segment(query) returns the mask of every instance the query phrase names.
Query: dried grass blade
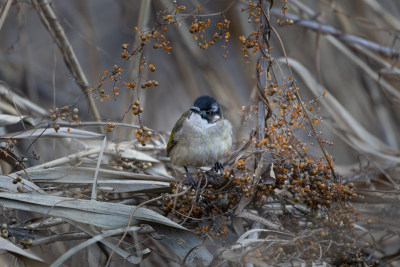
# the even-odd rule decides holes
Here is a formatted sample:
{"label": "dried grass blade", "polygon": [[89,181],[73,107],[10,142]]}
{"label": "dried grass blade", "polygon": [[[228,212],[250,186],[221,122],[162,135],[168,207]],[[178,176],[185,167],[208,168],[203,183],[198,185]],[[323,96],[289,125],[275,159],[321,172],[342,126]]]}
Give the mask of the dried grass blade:
{"label": "dried grass blade", "polygon": [[[52,267],[60,266],[63,262],[76,253],[80,250],[85,248],[93,244],[102,240],[107,237],[117,234],[125,232],[127,230],[126,228],[122,228],[120,229],[110,230],[98,235],[97,235],[90,239],[85,241],[78,245],[72,248],[65,253],[49,266]],[[125,259],[134,264],[136,264],[140,263],[141,259],[138,258],[130,255],[128,255]],[[127,231],[137,231],[141,228],[139,227],[133,226],[127,229],[129,230]],[[145,252],[149,253],[148,248]]]}
{"label": "dried grass blade", "polygon": [[[2,238],[0,238],[0,251],[2,251],[3,250],[13,254],[18,258],[24,257],[34,261],[33,265],[38,266],[48,266],[46,265],[45,265],[43,260],[39,257],[22,249],[6,239]],[[22,260],[25,262],[24,258]]]}
{"label": "dried grass blade", "polygon": [[[5,208],[16,209],[41,213],[51,216],[67,218],[79,222],[93,225],[108,229],[113,229],[123,227],[128,224],[131,213],[135,207],[114,203],[99,202],[90,200],[86,200],[58,197],[48,195],[30,194],[13,194],[0,192],[0,201]],[[137,208],[133,216],[134,222],[144,221],[150,224],[152,223],[161,224],[180,229],[185,229],[184,227],[153,211],[146,208]]]}
{"label": "dried grass blade", "polygon": [[98,158],[96,167],[93,182],[92,193],[91,198],[92,200],[96,200],[97,198],[97,183],[99,170],[101,162],[106,145],[106,137],[104,137],[100,150],[100,152]]}
{"label": "dried grass blade", "polygon": [[16,116],[4,114],[0,114],[0,127],[2,127],[15,124],[22,120],[25,116]]}
{"label": "dried grass blade", "polygon": [[[20,171],[16,173],[10,174],[10,177],[16,178],[19,174],[20,175],[25,178],[27,172],[32,181],[47,182],[53,182],[51,181],[58,182],[56,180],[63,182],[67,182],[72,181],[75,179],[79,179],[83,182],[88,183],[93,180],[93,176],[95,172],[95,168],[87,167],[82,167],[60,166],[61,167],[45,168],[35,168],[27,169],[26,172]],[[156,175],[152,175],[122,171],[113,170],[99,169],[99,176],[102,181],[106,180],[127,179],[143,180],[148,181],[169,182],[174,181],[175,177],[168,177]]]}
{"label": "dried grass blade", "polygon": [[93,132],[82,130],[69,128],[65,127],[61,127],[57,132],[52,128],[44,128],[32,129],[27,131],[8,134],[6,135],[0,136],[0,139],[18,139],[43,138],[69,138],[90,139],[94,139],[104,137],[104,135]]}
{"label": "dried grass blade", "polygon": [[26,113],[31,112],[33,112],[39,115],[44,116],[48,116],[48,112],[44,109],[36,104],[27,99],[20,96],[13,92],[8,88],[3,85],[0,84],[0,96],[10,102],[14,104],[17,108],[22,110],[26,112]]}

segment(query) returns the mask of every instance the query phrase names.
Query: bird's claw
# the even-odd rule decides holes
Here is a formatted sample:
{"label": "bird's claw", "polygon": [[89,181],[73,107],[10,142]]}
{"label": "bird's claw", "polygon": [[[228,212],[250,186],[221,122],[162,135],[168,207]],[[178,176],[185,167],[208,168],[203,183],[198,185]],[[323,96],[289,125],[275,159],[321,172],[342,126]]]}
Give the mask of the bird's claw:
{"label": "bird's claw", "polygon": [[195,190],[197,186],[197,184],[194,180],[192,176],[188,171],[186,174],[187,182],[188,183],[186,184],[191,185]]}
{"label": "bird's claw", "polygon": [[223,165],[219,162],[216,162],[215,165],[214,170],[215,168],[215,172],[223,171],[224,169]]}

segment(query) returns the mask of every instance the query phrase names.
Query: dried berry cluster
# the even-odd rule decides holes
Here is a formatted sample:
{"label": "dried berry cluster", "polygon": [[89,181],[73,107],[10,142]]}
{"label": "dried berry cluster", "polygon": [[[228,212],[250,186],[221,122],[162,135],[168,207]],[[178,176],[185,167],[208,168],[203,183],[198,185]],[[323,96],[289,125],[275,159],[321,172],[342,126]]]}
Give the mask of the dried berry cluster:
{"label": "dried berry cluster", "polygon": [[305,204],[309,214],[324,212],[326,217],[320,216],[322,222],[317,226],[335,226],[340,225],[351,226],[356,221],[360,221],[360,214],[346,201],[359,196],[352,191],[352,183],[346,186],[332,181],[329,167],[317,161],[311,160],[307,161],[285,160],[280,163],[276,162],[258,179],[254,179],[254,170],[246,164],[246,160],[239,160],[234,164],[233,169],[224,171],[225,182],[222,187],[217,188],[210,183],[205,189],[200,189],[198,194],[202,197],[196,200],[194,190],[176,199],[171,199],[167,204],[167,213],[175,206],[180,208],[176,209],[181,219],[190,212],[193,218],[202,218],[217,214],[225,214],[235,208],[242,197],[254,197],[253,202],[256,207],[261,207],[267,204],[271,199],[278,199],[294,205],[298,203]]}
{"label": "dried berry cluster", "polygon": [[[269,103],[270,107],[279,112],[275,112],[273,118],[269,123],[266,134],[266,138],[259,143],[259,146],[264,145],[273,150],[277,144],[281,149],[283,145],[290,146],[289,142],[294,141],[292,131],[296,129],[306,129],[306,122],[307,124],[306,116],[310,117],[314,125],[321,123],[321,118],[314,114],[314,108],[310,107],[305,115],[302,106],[307,105],[296,97],[300,88],[296,87],[291,78],[287,78],[288,82],[284,82],[281,87],[276,83],[272,82],[271,77],[267,77],[267,84],[262,90]],[[299,152],[305,152],[308,148],[305,144],[300,142],[296,145],[295,149]],[[318,97],[312,101],[316,107],[317,105]],[[330,142],[324,140],[325,143],[330,144]],[[321,97],[326,97],[324,93]],[[280,133],[278,135],[274,134],[276,132]],[[279,148],[276,152],[279,153]],[[273,137],[279,137],[274,139]]]}
{"label": "dried berry cluster", "polygon": [[136,100],[132,106],[131,107],[131,108],[133,115],[138,115],[139,113],[143,113],[144,109],[142,108],[139,100]]}
{"label": "dried berry cluster", "polygon": [[[197,218],[206,219],[216,215],[221,215],[233,209],[242,195],[242,192],[233,190],[234,188],[231,184],[227,184],[227,186],[222,188],[216,188],[210,184],[205,188],[199,190],[198,196],[202,197],[196,197],[196,192],[194,189],[184,194],[177,198],[173,198],[166,202],[166,211],[167,215],[170,211],[177,212],[177,217],[184,219],[188,216],[190,217]],[[182,190],[174,184],[172,190],[174,193]]]}
{"label": "dried berry cluster", "polygon": [[[264,27],[270,27],[269,20],[267,14],[268,12],[263,7],[263,1],[249,1],[249,6],[242,11],[248,13],[248,22],[254,25],[254,29],[247,37],[242,35],[239,38],[242,43],[242,50],[245,54],[245,58],[256,53],[256,52],[260,52],[265,56],[267,56],[269,51],[273,50],[273,48],[266,39],[266,32]],[[289,25],[293,24],[293,21],[285,18],[286,19],[278,19],[277,23],[280,25]],[[288,9],[287,5],[287,1],[282,1],[283,3],[281,10],[281,13],[285,15]]]}
{"label": "dried berry cluster", "polygon": [[117,166],[117,169],[125,171],[139,172],[150,168],[153,166],[151,162],[147,162],[129,159],[128,158],[124,158],[118,157],[112,164],[113,166]]}
{"label": "dried berry cluster", "polygon": [[60,128],[60,125],[56,122],[58,118],[59,119],[65,121],[69,120],[69,121],[74,123],[76,124],[80,124],[79,116],[78,115],[79,111],[78,108],[73,108],[71,113],[71,109],[69,106],[65,106],[61,108],[55,108],[55,110],[49,109],[50,116],[51,120],[53,123],[53,128],[57,133]]}
{"label": "dried berry cluster", "polygon": [[2,154],[6,157],[10,156],[9,152],[11,152],[13,151],[15,146],[18,142],[16,139],[8,139],[4,142],[3,147],[0,147],[0,150]]}
{"label": "dried berry cluster", "polygon": [[[227,222],[230,219],[226,216],[228,212],[232,210],[237,203],[241,194],[236,194],[230,188],[222,189],[215,189],[211,184],[197,193],[194,189],[176,198],[169,199],[165,200],[165,215],[171,214],[184,221],[190,221],[194,220],[199,222],[198,226],[195,230],[195,234],[200,237],[216,238],[220,240],[224,236],[228,234]],[[177,187],[173,185],[172,191],[178,193],[181,188]]]}
{"label": "dried berry cluster", "polygon": [[[360,247],[353,235],[354,223],[363,220],[360,213],[351,205],[350,200],[359,197],[353,190],[353,184],[344,185],[335,170],[333,160],[324,150],[323,145],[333,145],[330,141],[321,138],[322,133],[316,131],[315,127],[323,121],[318,115],[317,100],[326,97],[326,93],[307,103],[302,101],[299,94],[299,89],[291,77],[278,80],[274,68],[269,41],[271,30],[268,17],[261,1],[249,1],[249,7],[243,11],[249,13],[249,23],[253,23],[255,28],[250,35],[240,37],[243,52],[248,56],[258,53],[267,63],[266,69],[258,63],[256,67],[259,78],[265,80],[265,86],[259,89],[261,98],[268,109],[263,137],[260,141],[252,138],[249,153],[236,160],[232,167],[224,171],[224,182],[216,183],[210,181],[215,178],[203,173],[197,176],[207,175],[208,183],[177,197],[165,200],[165,213],[187,222],[198,222],[194,232],[201,238],[220,238],[232,231],[232,219],[245,199],[248,207],[262,217],[269,216],[279,222],[283,231],[288,231],[294,238],[289,242],[272,242],[268,246],[264,243],[244,253],[241,247],[237,260],[246,262],[246,257],[253,258],[272,264],[287,261],[294,257],[304,260],[314,260],[323,258],[339,265],[367,263],[366,246]],[[299,131],[309,131],[309,136],[316,139],[324,153],[324,158],[314,159],[307,154],[310,144],[296,136]],[[201,32],[212,24],[209,20],[201,21],[194,19],[190,29],[191,33],[198,39],[203,39]],[[249,114],[258,110],[258,106],[242,107],[242,112]],[[185,189],[181,185],[173,185],[173,193],[179,193]],[[283,1],[282,14],[287,13],[287,2]],[[266,165],[261,172],[256,167],[262,164]],[[293,24],[289,19],[278,23]],[[261,156],[269,153],[268,161]]]}
{"label": "dried berry cluster", "polygon": [[107,132],[111,132],[113,131],[115,127],[115,123],[113,122],[107,122],[105,129]]}
{"label": "dried berry cluster", "polygon": [[141,144],[142,146],[146,146],[146,145],[150,140],[150,139],[152,136],[152,132],[145,126],[141,126],[141,129],[135,130],[135,132],[137,139]]}
{"label": "dried berry cluster", "polygon": [[[358,197],[352,190],[352,183],[346,186],[332,181],[329,166],[313,160],[306,161],[286,160],[272,167],[271,171],[275,177],[262,178],[257,185],[257,191],[255,199],[258,203],[257,205],[262,206],[268,203],[268,198],[279,197],[291,204],[300,203],[308,208],[305,210],[310,214],[320,214],[320,223],[316,224],[315,227],[343,225],[350,228],[354,222],[360,220],[360,214],[354,210],[353,206],[347,203],[347,200]],[[263,182],[267,179],[267,183]]]}
{"label": "dried berry cluster", "polygon": [[[150,47],[157,49],[161,48],[169,54],[172,47],[167,35],[168,30],[170,25],[176,25],[180,26],[180,21],[188,18],[193,18],[189,30],[193,35],[202,49],[206,49],[213,45],[219,40],[223,40],[223,47],[225,51],[224,57],[226,57],[227,50],[227,46],[230,36],[229,30],[230,22],[222,16],[222,21],[215,24],[215,33],[206,30],[211,26],[211,19],[207,19],[203,21],[204,17],[200,15],[200,6],[197,7],[195,14],[182,14],[182,11],[186,10],[185,6],[175,3],[173,8],[169,10],[165,9],[157,12],[157,25],[150,30],[142,30],[135,27],[134,30],[137,34],[138,41],[138,45],[130,49],[130,45],[126,43],[121,45],[122,50],[121,57],[123,60],[122,64],[115,65],[111,71],[107,70],[104,72],[98,84],[88,91],[102,103],[110,99],[111,94],[116,101],[120,94],[121,88],[126,88],[126,90],[134,90],[139,83],[142,89],[146,89],[150,87],[157,87],[160,83],[155,80],[143,80],[142,75],[143,71],[155,72],[157,68],[154,64],[148,61],[144,56],[144,50]],[[123,74],[127,63],[133,56],[137,56],[139,60],[138,72],[137,77],[133,80],[125,81]],[[144,110],[140,105],[132,104],[132,114],[138,116],[139,124],[143,128],[140,115]],[[138,139],[142,144],[146,144],[149,136],[136,132]],[[112,131],[113,127],[107,126],[106,131]],[[206,36],[212,36],[210,40],[206,40]]]}
{"label": "dried berry cluster", "polygon": [[[121,57],[124,61],[120,65],[115,65],[112,71],[106,70],[101,78],[100,82],[93,88],[88,91],[93,92],[97,98],[98,96],[101,102],[109,99],[111,95],[107,94],[104,88],[107,82],[112,82],[111,89],[115,100],[119,96],[118,89],[125,87],[128,89],[135,89],[137,83],[141,83],[141,88],[145,89],[151,86],[158,86],[158,82],[154,80],[142,81],[141,72],[147,69],[151,72],[155,72],[156,68],[153,63],[147,62],[142,53],[149,43],[155,49],[162,47],[165,51],[169,53],[171,49],[170,43],[166,35],[168,25],[177,23],[176,17],[178,12],[185,9],[183,6],[177,6],[173,15],[173,11],[163,10],[157,13],[159,20],[156,26],[151,30],[146,31],[140,30],[135,26],[134,30],[137,34],[137,38],[139,38],[139,46],[129,49],[129,44],[125,43],[121,45],[122,50]],[[139,73],[137,79],[132,81],[124,81],[122,75],[125,69],[124,68],[127,62],[136,54],[140,57],[138,69]]]}
{"label": "dried berry cluster", "polygon": [[3,238],[7,238],[9,237],[8,226],[6,223],[3,223],[1,226],[1,235]]}
{"label": "dried berry cluster", "polygon": [[[194,232],[201,238],[216,238],[220,240],[231,231],[232,217],[244,197],[251,202],[246,206],[255,208],[260,215],[270,210],[285,230],[289,230],[296,238],[291,242],[279,243],[250,252],[247,256],[271,263],[281,260],[286,260],[297,253],[299,247],[303,248],[301,259],[318,259],[322,248],[324,258],[347,264],[361,261],[367,257],[364,251],[360,249],[352,234],[353,224],[361,219],[360,214],[347,200],[358,197],[353,191],[353,184],[345,185],[333,181],[329,167],[321,161],[309,160],[283,160],[279,157],[274,157],[273,162],[264,174],[260,178],[254,179],[254,169],[251,158],[237,161],[231,170],[224,170],[224,181],[222,185],[216,186],[210,183],[204,188],[194,189],[179,197],[166,200],[164,209],[167,215],[173,215],[177,218],[189,222],[198,222]],[[173,193],[181,192],[183,188],[173,185]],[[273,209],[273,205],[279,205]]]}
{"label": "dried berry cluster", "polygon": [[[206,30],[212,25],[210,17],[204,21],[203,21],[201,16],[195,16],[190,26],[190,32],[195,40],[198,41],[198,46],[202,49],[206,50],[210,47],[215,45],[219,40],[223,40],[222,48],[224,48],[225,52],[223,56],[225,59],[227,56],[229,39],[230,37],[229,26],[230,28],[230,21],[224,17],[222,21],[215,24],[215,31],[207,33]],[[210,39],[206,38],[207,34],[211,34],[212,37]],[[197,6],[198,13],[200,13],[200,6]]]}
{"label": "dried berry cluster", "polygon": [[9,212],[11,216],[9,222],[8,220],[8,224],[6,223],[2,223],[0,227],[1,231],[1,237],[5,239],[8,239],[14,243],[19,243],[22,247],[24,249],[28,249],[34,244],[33,235],[31,234],[32,230],[32,229],[28,228],[27,230],[25,229],[21,229],[20,227],[16,228],[17,221],[12,214],[12,212]]}

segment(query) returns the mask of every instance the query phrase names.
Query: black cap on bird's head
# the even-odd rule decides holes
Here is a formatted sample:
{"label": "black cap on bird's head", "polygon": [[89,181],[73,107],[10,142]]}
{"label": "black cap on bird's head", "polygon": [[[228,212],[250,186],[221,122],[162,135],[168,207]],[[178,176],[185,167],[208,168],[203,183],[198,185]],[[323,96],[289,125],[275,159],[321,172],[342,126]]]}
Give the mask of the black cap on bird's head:
{"label": "black cap on bird's head", "polygon": [[193,106],[190,110],[193,112],[198,114],[204,119],[211,123],[215,122],[222,118],[222,114],[219,103],[212,97],[211,96],[203,95],[205,96],[201,96],[196,99]]}

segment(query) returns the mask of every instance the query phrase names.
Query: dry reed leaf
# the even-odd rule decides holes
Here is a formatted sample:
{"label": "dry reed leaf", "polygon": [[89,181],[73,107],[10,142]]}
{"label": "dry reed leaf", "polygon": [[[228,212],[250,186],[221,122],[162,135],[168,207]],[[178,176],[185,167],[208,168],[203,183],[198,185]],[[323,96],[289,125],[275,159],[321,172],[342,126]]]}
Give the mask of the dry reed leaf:
{"label": "dry reed leaf", "polygon": [[132,148],[132,143],[130,142],[120,142],[122,143],[108,145],[108,149],[104,152],[107,154],[110,154],[123,158],[149,162],[156,163],[160,162],[160,161],[149,155],[144,152],[142,152]]}
{"label": "dry reed leaf", "polygon": [[[24,173],[37,169],[47,169],[60,165],[67,164],[74,165],[82,159],[99,153],[100,151],[100,146],[97,147],[92,149],[80,151],[76,153],[63,157],[50,161],[46,162],[42,164],[38,165],[25,169],[26,172],[22,171],[18,171],[10,175],[26,174]],[[71,139],[74,140],[78,140],[76,139]]]}
{"label": "dry reed leaf", "polygon": [[280,236],[293,238],[296,236],[294,235],[286,232],[274,231],[276,230],[258,229],[252,229],[250,230],[249,230],[244,233],[238,238],[237,242],[240,242],[246,239],[250,236],[255,233],[259,233],[263,232],[264,233],[268,233],[276,235],[280,235]]}
{"label": "dry reed leaf", "polygon": [[[47,175],[41,175],[42,170],[37,170],[30,172],[30,177],[34,182],[39,184],[43,183],[48,184],[56,184],[65,186],[69,188],[73,187],[80,188],[85,188],[89,187],[93,185],[93,172],[87,173],[76,170],[72,173],[71,172],[64,176],[60,176],[60,172],[55,171],[57,170],[51,169],[53,170],[45,170]],[[113,193],[141,192],[144,191],[159,191],[163,189],[170,189],[170,182],[162,182],[154,180],[130,180],[126,179],[122,180],[114,179],[105,179],[100,175],[97,182],[99,188],[103,191],[109,191]],[[63,169],[62,167],[55,169]]]}
{"label": "dry reed leaf", "polygon": [[[88,226],[79,224],[71,221],[71,224],[86,233],[92,236],[92,238],[85,241],[76,246],[75,246],[70,249],[56,260],[49,266],[59,266],[67,259],[81,250],[97,242],[100,242],[106,246],[111,250],[115,249],[115,244],[105,240],[105,238],[115,235],[124,233],[126,231],[131,232],[135,232],[141,229],[140,227],[132,226],[128,228],[124,227],[119,229],[108,230],[101,233],[100,232],[96,232]],[[147,248],[135,253],[141,255],[138,257],[134,256],[130,253],[120,248],[118,248],[114,251],[125,260],[133,264],[137,264],[141,262],[143,257],[150,253],[150,249]]]}
{"label": "dry reed leaf", "polygon": [[207,249],[204,245],[204,241],[196,236],[194,233],[188,231],[184,231],[180,229],[169,227],[159,227],[156,232],[160,234],[159,238],[161,242],[162,242],[179,257],[185,266],[209,266],[213,260],[213,256]]}
{"label": "dry reed leaf", "polygon": [[93,132],[88,131],[65,127],[61,127],[57,132],[52,128],[45,128],[33,129],[22,132],[8,134],[6,135],[0,136],[0,139],[21,139],[42,138],[72,138],[91,139],[100,138],[104,137],[104,135]]}
{"label": "dry reed leaf", "polygon": [[[111,180],[103,181],[99,180],[97,183],[99,190],[112,193],[125,193],[132,192],[130,193],[145,192],[149,193],[154,192],[165,191],[170,188],[170,183],[154,181],[141,181],[119,180]],[[79,178],[69,179],[65,181],[56,180],[49,182],[53,184],[57,184],[66,185],[67,187],[86,188],[93,185],[93,180],[85,182],[80,180]],[[37,179],[36,183],[49,183],[48,181],[38,180]]]}
{"label": "dry reed leaf", "polygon": [[[48,195],[30,194],[21,194],[0,193],[0,201],[5,209],[6,208],[29,211],[49,215],[47,216],[63,217],[71,220],[96,226],[108,229],[113,229],[123,227],[128,225],[131,212],[135,209],[135,207],[114,203],[110,203],[87,200],[69,198],[57,197]],[[185,230],[182,226],[155,212],[145,208],[137,208],[132,218],[132,224],[144,221],[150,224],[154,223],[161,224],[180,229]]]}
{"label": "dry reed leaf", "polygon": [[48,111],[47,111],[38,105],[32,102],[28,99],[24,98],[20,96],[15,93],[10,89],[1,84],[0,85],[0,97],[5,99],[14,105],[20,110],[25,111],[30,113],[32,112],[42,116],[47,116],[49,115]]}
{"label": "dry reed leaf", "polygon": [[19,122],[25,118],[27,116],[16,116],[4,114],[0,114],[0,127],[2,127],[15,124]]}
{"label": "dry reed leaf", "polygon": [[243,235],[241,234],[245,233],[245,230],[243,225],[244,223],[242,218],[236,216],[232,218],[232,225],[234,230],[238,236]]}
{"label": "dry reed leaf", "polygon": [[[79,179],[83,182],[93,181],[94,174],[95,172],[95,168],[89,167],[82,167],[60,166],[61,167],[48,168],[38,169],[40,168],[31,169],[27,169],[26,172],[20,171],[17,173],[10,174],[11,177],[16,177],[20,175],[25,178],[27,172],[29,176],[33,181],[48,182],[64,182],[66,183],[70,180]],[[99,180],[101,180],[133,179],[137,180],[158,181],[169,182],[174,181],[174,177],[169,177],[129,172],[103,169],[99,169]]]}
{"label": "dry reed leaf", "polygon": [[375,0],[364,0],[364,1],[378,16],[376,17],[383,20],[391,27],[393,27],[393,29],[399,31],[400,29],[400,23],[399,19],[391,14],[391,12],[389,12],[383,8],[382,4]]}
{"label": "dry reed leaf", "polygon": [[33,183],[25,179],[22,180],[22,181],[15,184],[13,182],[14,178],[13,177],[0,175],[0,191],[12,192],[15,193],[19,192],[17,187],[21,187],[23,192],[31,192],[44,193],[44,191],[39,187]]}
{"label": "dry reed leaf", "polygon": [[167,178],[166,181],[175,181],[175,177],[171,176],[167,171],[166,166],[164,163],[156,163],[152,165],[152,167],[145,170],[143,171],[147,174],[152,175],[158,177],[163,177]]}
{"label": "dry reed leaf", "polygon": [[6,239],[2,238],[0,238],[0,251],[5,251],[12,254],[16,257],[20,259],[24,262],[29,264],[29,266],[48,266],[41,258],[35,255],[34,254],[22,249]]}
{"label": "dry reed leaf", "polygon": [[238,215],[237,216],[245,219],[249,219],[260,223],[268,227],[269,228],[277,230],[281,228],[281,225],[279,225],[268,220],[262,217],[248,211],[244,210]]}

